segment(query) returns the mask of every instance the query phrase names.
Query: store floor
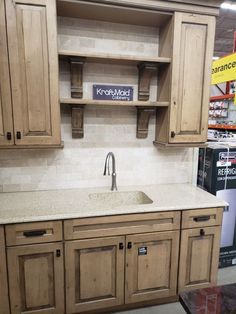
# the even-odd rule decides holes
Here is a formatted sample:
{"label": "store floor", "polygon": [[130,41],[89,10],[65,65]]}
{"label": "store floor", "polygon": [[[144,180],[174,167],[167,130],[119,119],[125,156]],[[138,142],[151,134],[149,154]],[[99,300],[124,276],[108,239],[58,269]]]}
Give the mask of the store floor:
{"label": "store floor", "polygon": [[[140,309],[127,311],[123,312],[117,312],[116,314],[120,313],[121,314],[186,314],[182,307],[179,303],[171,303],[171,304],[149,307]],[[236,281],[236,266],[232,267],[230,267],[222,269],[219,270],[218,279],[218,285],[222,285],[226,284],[235,283]]]}

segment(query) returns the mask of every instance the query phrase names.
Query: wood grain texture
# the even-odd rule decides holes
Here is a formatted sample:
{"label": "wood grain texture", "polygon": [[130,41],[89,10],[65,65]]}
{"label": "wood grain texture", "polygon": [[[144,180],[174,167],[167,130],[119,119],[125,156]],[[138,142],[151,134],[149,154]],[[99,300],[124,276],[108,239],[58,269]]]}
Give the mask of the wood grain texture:
{"label": "wood grain texture", "polygon": [[204,234],[205,235],[201,236],[201,228],[183,230],[181,236],[180,266],[179,271],[179,291],[186,291],[194,289],[207,288],[205,287],[213,286],[217,284],[217,275],[219,256],[220,239],[221,229],[220,225],[214,227],[203,227]]}
{"label": "wood grain texture", "polygon": [[[22,246],[10,248],[7,249],[9,276],[10,302],[11,304],[11,314],[17,314],[25,313],[34,314],[44,313],[51,314],[60,314],[64,313],[64,286],[63,263],[63,245],[59,243],[54,243],[50,244],[46,244]],[[61,254],[60,256],[56,257],[56,250],[60,250]]]}
{"label": "wood grain texture", "polygon": [[103,238],[66,242],[65,249],[66,285],[67,313],[79,313],[91,310],[100,309],[119,305],[124,303],[124,250],[119,250],[119,244],[125,242],[125,237],[110,237],[108,238]]}
{"label": "wood grain texture", "polygon": [[6,0],[7,29],[9,48],[10,72],[11,76],[13,107],[13,114],[15,133],[20,132],[21,136],[16,139],[16,145],[45,145],[60,144],[60,116],[58,96],[58,71],[57,48],[56,11],[54,0],[35,1],[31,0],[21,1]]}
{"label": "wood grain texture", "polygon": [[[209,92],[212,59],[215,29],[215,18],[207,16],[193,15],[181,13],[175,13],[173,50],[172,71],[172,83],[169,136],[169,142],[174,143],[205,142],[207,138],[208,120],[208,114]],[[171,135],[173,132],[174,136]]]}
{"label": "wood grain texture", "polygon": [[151,232],[169,230],[178,230],[180,227],[180,212],[175,211],[173,212],[167,212],[139,214],[112,216],[92,218],[87,218],[67,220],[64,221],[64,234],[65,240],[81,239],[107,236],[122,235],[138,233]]}
{"label": "wood grain texture", "polygon": [[[223,214],[223,208],[207,208],[205,209],[195,210],[191,210],[183,211],[182,214],[182,229],[193,228],[205,227],[214,226],[219,226],[222,224]],[[203,220],[202,222],[201,217],[206,219],[205,221]],[[200,218],[200,220],[197,219]]]}
{"label": "wood grain texture", "polygon": [[[7,225],[5,229],[6,231],[6,242],[7,246],[11,246],[27,244],[40,243],[62,241],[62,221],[51,221],[49,222],[42,222],[26,223]],[[37,232],[39,231],[45,232],[44,234],[37,236],[31,235],[33,236],[27,236],[23,234],[26,232]]]}
{"label": "wood grain texture", "polygon": [[[179,231],[170,231],[168,232],[163,232],[147,234],[131,235],[126,237],[126,243],[131,242],[132,248],[126,250],[126,303],[130,303],[172,296],[176,295],[177,283],[177,276],[179,245]],[[140,255],[139,252],[140,248],[146,248],[148,254],[144,255]]]}
{"label": "wood grain texture", "polygon": [[5,244],[4,234],[4,230],[3,226],[0,226],[0,283],[1,281],[0,288],[0,313],[3,314],[10,314],[9,304],[8,289],[7,267],[6,264]]}
{"label": "wood grain texture", "polygon": [[[7,43],[6,32],[5,9],[5,5],[4,1],[0,1],[0,145],[6,146],[10,146],[14,144],[14,137],[12,115],[12,109],[11,96],[10,84],[9,69],[8,58]],[[11,140],[7,140],[7,132],[10,132],[11,136]]]}

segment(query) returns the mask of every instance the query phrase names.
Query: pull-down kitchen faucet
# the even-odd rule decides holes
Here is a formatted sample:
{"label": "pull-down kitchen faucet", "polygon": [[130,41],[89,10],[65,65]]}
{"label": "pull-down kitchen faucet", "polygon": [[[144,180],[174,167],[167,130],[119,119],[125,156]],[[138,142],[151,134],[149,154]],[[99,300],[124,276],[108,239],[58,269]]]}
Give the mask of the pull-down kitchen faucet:
{"label": "pull-down kitchen faucet", "polygon": [[116,172],[115,161],[115,157],[113,153],[114,152],[109,152],[106,157],[104,169],[104,174],[103,172],[104,176],[105,176],[108,171],[108,175],[110,175],[110,165],[109,167],[110,160],[110,156],[112,160],[112,184],[111,189],[112,191],[117,190],[116,177]]}

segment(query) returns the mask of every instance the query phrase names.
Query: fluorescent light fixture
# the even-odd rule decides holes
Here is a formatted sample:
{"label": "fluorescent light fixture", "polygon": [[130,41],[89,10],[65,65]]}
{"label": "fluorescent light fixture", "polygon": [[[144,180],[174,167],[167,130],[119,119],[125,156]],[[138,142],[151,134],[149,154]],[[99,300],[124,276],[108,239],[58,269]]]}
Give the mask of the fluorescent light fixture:
{"label": "fluorescent light fixture", "polygon": [[211,59],[216,60],[220,59],[218,58],[220,57],[215,56]]}
{"label": "fluorescent light fixture", "polygon": [[236,12],[236,4],[228,3],[230,2],[225,2],[221,4],[221,8],[224,9],[235,10]]}

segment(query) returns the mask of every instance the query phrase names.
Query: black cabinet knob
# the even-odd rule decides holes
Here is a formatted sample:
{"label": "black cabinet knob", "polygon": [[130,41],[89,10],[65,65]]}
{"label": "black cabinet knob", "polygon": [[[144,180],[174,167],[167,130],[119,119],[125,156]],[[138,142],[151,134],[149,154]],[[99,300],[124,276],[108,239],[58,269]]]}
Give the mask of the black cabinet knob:
{"label": "black cabinet knob", "polygon": [[10,140],[12,139],[12,135],[11,132],[7,132],[6,134],[7,140],[11,141]]}
{"label": "black cabinet knob", "polygon": [[122,250],[124,249],[124,245],[121,241],[121,243],[119,243],[119,249]]}
{"label": "black cabinet knob", "polygon": [[205,232],[204,229],[200,229],[200,236],[205,236]]}
{"label": "black cabinet knob", "polygon": [[175,133],[174,131],[171,131],[171,138],[174,138],[176,134]]}
{"label": "black cabinet knob", "polygon": [[129,249],[133,248],[132,247],[132,242],[128,242],[127,247]]}
{"label": "black cabinet knob", "polygon": [[16,137],[17,139],[21,139],[21,132],[19,131],[16,132]]}

